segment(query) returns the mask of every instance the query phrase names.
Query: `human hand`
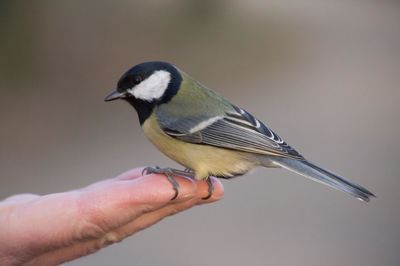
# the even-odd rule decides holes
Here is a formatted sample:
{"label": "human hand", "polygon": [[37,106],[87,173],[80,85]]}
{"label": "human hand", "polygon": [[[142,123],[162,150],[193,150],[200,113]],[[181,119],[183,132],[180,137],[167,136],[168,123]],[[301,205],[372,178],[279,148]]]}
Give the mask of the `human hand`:
{"label": "human hand", "polygon": [[200,204],[213,202],[220,199],[223,195],[223,186],[217,179],[213,178],[215,191],[209,200],[201,199],[208,195],[208,187],[205,181],[196,181],[181,177],[175,177],[180,186],[178,198],[171,201],[175,193],[170,183],[165,176],[159,174],[141,175],[143,168],[137,168],[124,173],[117,177],[98,182],[81,189],[41,196],[30,194],[15,195],[0,202],[0,265],[56,265],[94,252],[106,246],[122,240],[126,237],[150,226],[166,217]]}

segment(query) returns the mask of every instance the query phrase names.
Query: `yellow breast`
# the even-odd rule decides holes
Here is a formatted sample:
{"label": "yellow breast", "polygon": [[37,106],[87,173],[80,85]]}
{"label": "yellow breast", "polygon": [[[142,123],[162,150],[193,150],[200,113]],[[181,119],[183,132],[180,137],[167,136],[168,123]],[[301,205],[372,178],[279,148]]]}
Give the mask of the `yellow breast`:
{"label": "yellow breast", "polygon": [[187,143],[171,137],[164,133],[159,126],[154,115],[151,115],[145,122],[142,127],[147,138],[162,152],[170,158],[184,166],[193,170],[194,170],[196,179],[204,179],[211,175],[218,176],[229,176],[237,174],[243,174],[258,165],[258,160],[255,159],[254,156],[248,153],[230,150],[206,145]]}

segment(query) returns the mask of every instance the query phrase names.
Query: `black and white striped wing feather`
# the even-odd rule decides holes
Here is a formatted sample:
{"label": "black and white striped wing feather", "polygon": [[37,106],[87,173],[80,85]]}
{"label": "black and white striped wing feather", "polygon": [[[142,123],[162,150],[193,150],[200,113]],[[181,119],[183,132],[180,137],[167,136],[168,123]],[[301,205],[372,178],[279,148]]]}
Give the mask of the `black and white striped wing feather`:
{"label": "black and white striped wing feather", "polygon": [[274,155],[299,159],[304,159],[301,155],[283,141],[280,137],[252,115],[239,107],[233,106],[232,110],[228,111],[222,116],[207,117],[201,116],[182,119],[172,121],[168,119],[159,119],[164,132],[170,136],[187,142],[210,145],[218,147],[260,154]]}

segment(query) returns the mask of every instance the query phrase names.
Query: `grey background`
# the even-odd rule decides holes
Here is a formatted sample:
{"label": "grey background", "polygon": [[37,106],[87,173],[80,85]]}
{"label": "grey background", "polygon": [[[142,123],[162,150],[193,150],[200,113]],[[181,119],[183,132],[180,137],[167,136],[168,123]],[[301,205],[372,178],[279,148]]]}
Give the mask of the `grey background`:
{"label": "grey background", "polygon": [[164,60],[172,62],[202,82],[251,112],[270,126],[288,142],[312,161],[350,178],[376,193],[378,198],[367,204],[283,170],[261,169],[232,181],[224,181],[225,198],[216,204],[198,207],[170,218],[119,243],[68,265],[387,265],[400,265],[400,195],[399,162],[400,6],[398,1],[171,1],[0,1],[0,88],[1,94],[0,117],[0,198],[23,192],[43,194],[78,188],[138,166],[148,165],[177,166],[146,141],[139,126],[135,112],[126,103],[105,104],[103,99],[123,72],[132,65],[149,60]]}

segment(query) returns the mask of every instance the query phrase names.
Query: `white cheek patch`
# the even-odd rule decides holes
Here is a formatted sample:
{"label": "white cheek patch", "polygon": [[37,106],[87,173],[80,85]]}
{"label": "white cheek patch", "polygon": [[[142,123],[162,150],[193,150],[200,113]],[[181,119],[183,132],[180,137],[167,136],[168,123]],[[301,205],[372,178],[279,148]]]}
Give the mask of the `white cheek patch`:
{"label": "white cheek patch", "polygon": [[161,98],[166,90],[171,79],[171,75],[168,71],[158,70],[153,73],[153,74],[131,89],[126,90],[136,98],[147,101],[152,101],[152,100]]}

